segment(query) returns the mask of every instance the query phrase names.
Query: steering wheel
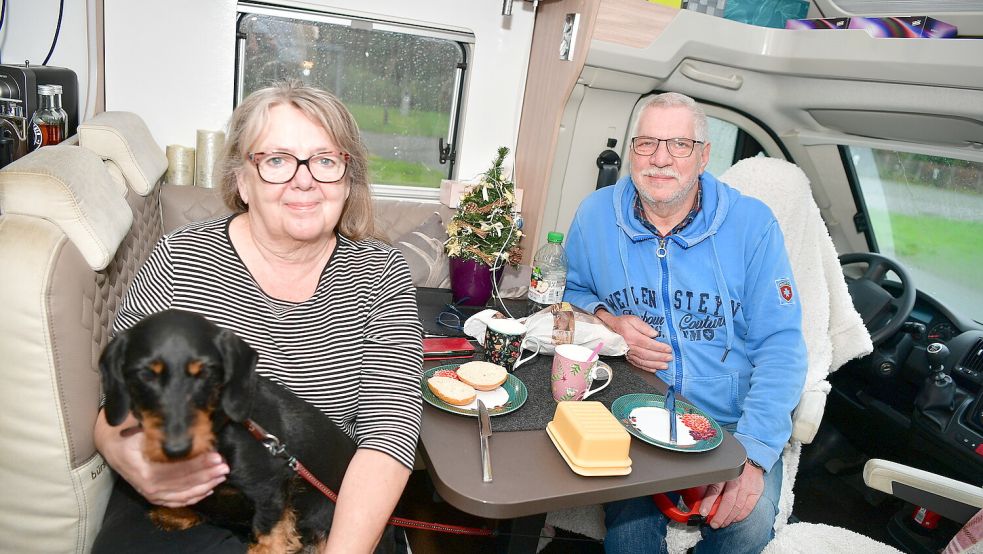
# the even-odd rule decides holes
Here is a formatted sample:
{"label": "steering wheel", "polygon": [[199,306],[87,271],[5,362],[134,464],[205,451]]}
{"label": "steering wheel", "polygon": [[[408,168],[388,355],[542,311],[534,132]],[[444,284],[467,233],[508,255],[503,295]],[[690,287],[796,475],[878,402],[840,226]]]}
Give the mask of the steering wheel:
{"label": "steering wheel", "polygon": [[[913,309],[916,296],[916,289],[908,272],[901,265],[887,257],[873,253],[860,252],[841,255],[839,259],[841,267],[857,263],[865,263],[869,266],[861,277],[853,279],[847,276],[848,290],[854,304],[871,336],[872,343],[876,347],[900,330]],[[900,293],[897,297],[884,287],[884,278],[890,270],[900,278]]]}

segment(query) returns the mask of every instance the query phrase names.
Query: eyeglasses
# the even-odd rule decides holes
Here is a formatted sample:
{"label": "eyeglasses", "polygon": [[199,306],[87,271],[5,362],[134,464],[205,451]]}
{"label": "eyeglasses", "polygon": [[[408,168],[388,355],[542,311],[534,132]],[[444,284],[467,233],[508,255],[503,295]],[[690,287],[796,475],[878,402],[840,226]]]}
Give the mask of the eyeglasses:
{"label": "eyeglasses", "polygon": [[[463,323],[467,318],[455,304],[446,304],[443,310],[437,314],[436,322],[438,325],[459,331],[463,331]],[[463,297],[459,302],[465,301],[468,299]]]}
{"label": "eyeglasses", "polygon": [[704,141],[698,141],[686,138],[681,138],[660,139],[652,137],[639,136],[631,139],[631,146],[634,153],[641,156],[650,156],[655,154],[662,142],[666,143],[668,153],[675,158],[684,158],[689,157],[692,153],[696,144],[704,144]]}
{"label": "eyeglasses", "polygon": [[302,160],[291,154],[282,152],[257,152],[248,154],[249,160],[255,164],[262,180],[270,184],[283,184],[293,179],[301,165],[306,165],[314,180],[321,183],[334,183],[340,181],[345,175],[350,157],[347,153],[324,152],[315,154],[306,159]]}

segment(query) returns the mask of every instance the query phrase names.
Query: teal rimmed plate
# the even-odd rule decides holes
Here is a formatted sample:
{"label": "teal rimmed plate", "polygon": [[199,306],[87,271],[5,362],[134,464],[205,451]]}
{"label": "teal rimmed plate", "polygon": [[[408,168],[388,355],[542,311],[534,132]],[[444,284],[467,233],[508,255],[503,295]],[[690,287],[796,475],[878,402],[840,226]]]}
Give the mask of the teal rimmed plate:
{"label": "teal rimmed plate", "polygon": [[421,380],[421,388],[424,400],[428,403],[437,408],[451,413],[474,417],[478,416],[477,400],[481,399],[486,405],[490,416],[496,416],[510,413],[518,409],[526,401],[528,394],[525,384],[511,373],[500,387],[492,391],[477,391],[477,397],[470,405],[460,406],[449,404],[434,395],[427,384],[427,380],[438,371],[445,370],[455,370],[462,364],[449,364],[435,367],[425,371]]}
{"label": "teal rimmed plate", "polygon": [[[677,444],[669,443],[668,432],[668,414],[664,407],[665,395],[639,393],[621,396],[614,401],[611,408],[613,414],[629,433],[646,443],[673,451],[686,452],[704,452],[714,449],[723,442],[723,431],[719,424],[701,410],[690,404],[677,398],[676,403],[677,425]],[[686,425],[682,418],[688,414],[693,414],[692,422],[697,432],[695,438],[691,433],[690,427]]]}

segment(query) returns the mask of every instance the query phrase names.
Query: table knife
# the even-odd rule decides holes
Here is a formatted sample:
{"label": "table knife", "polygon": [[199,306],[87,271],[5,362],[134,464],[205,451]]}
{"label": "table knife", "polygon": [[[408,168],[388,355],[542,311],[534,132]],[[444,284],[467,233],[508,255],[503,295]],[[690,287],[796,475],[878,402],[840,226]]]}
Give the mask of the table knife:
{"label": "table knife", "polygon": [[669,441],[672,445],[677,443],[677,427],[675,403],[675,395],[674,386],[670,385],[667,390],[666,394],[664,407],[668,411],[669,417]]}
{"label": "table knife", "polygon": [[490,422],[490,418],[486,407],[480,399],[478,401],[478,409],[479,415],[478,420],[482,469],[482,478],[483,482],[493,482],[489,446],[489,438],[492,433]]}

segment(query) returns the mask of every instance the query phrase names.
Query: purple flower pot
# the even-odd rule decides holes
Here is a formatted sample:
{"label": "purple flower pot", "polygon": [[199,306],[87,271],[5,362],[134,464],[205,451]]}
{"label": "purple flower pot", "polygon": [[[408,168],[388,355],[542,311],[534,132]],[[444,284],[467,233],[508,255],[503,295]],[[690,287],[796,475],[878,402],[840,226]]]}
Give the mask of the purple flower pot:
{"label": "purple flower pot", "polygon": [[[449,258],[449,269],[453,301],[457,304],[469,306],[482,306],[488,301],[492,294],[493,289],[491,272],[491,268],[486,264],[467,259]],[[503,268],[499,268],[495,273],[497,282],[501,281],[503,273]]]}

